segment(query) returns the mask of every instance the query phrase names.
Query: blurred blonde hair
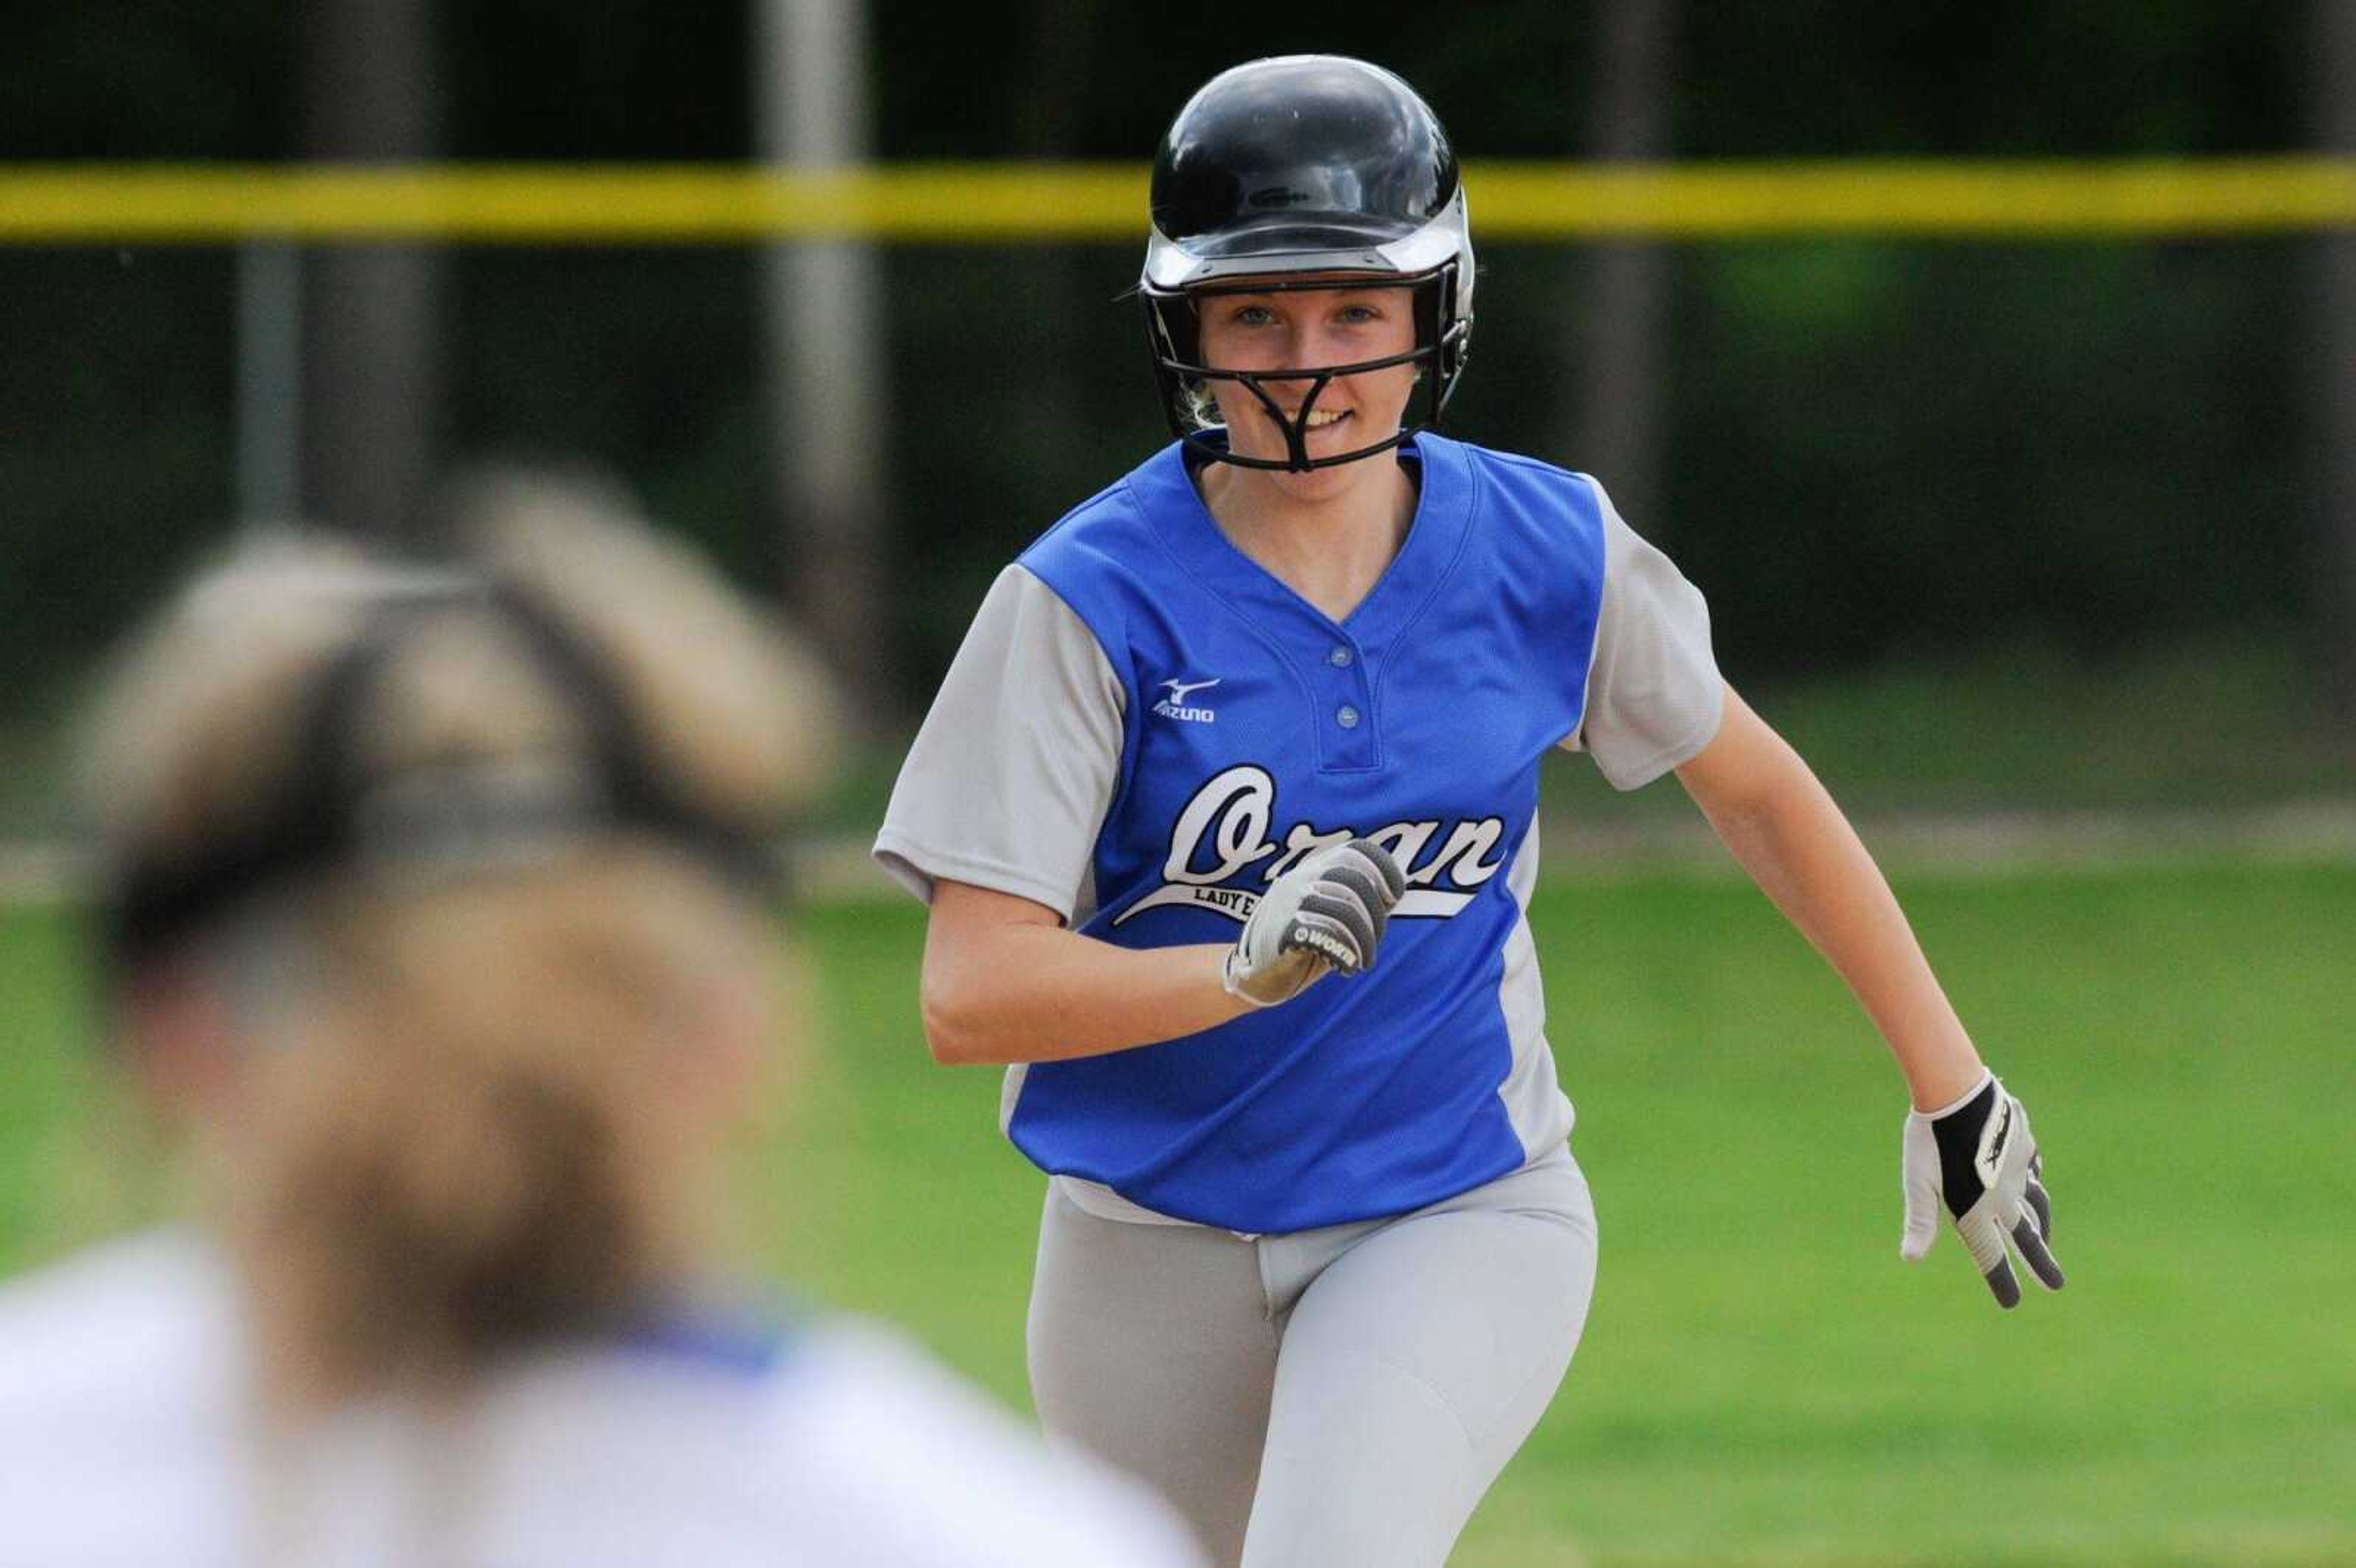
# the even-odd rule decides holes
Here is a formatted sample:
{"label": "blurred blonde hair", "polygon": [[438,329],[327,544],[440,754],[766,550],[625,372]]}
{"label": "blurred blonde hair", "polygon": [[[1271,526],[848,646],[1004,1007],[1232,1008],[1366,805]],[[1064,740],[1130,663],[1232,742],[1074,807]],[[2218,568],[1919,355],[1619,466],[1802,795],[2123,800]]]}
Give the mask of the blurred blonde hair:
{"label": "blurred blonde hair", "polygon": [[[763,979],[767,929],[760,901],[659,830],[597,822],[456,857],[357,856],[262,885],[166,955],[228,1004],[240,1075],[233,1125],[216,1129],[228,1238],[256,1316],[270,1405],[294,1413],[374,1392],[455,1387],[509,1351],[645,1309],[693,1265],[701,1241],[690,1180],[704,1130],[666,1109]],[[836,726],[830,685],[706,569],[594,488],[502,475],[477,482],[455,507],[470,564],[450,571],[391,564],[346,543],[291,536],[252,544],[196,581],[136,645],[99,708],[88,753],[102,848],[114,866],[185,862],[258,827],[302,769],[307,693],[391,603],[446,594],[473,573],[526,591],[605,666],[669,786],[713,820],[766,827],[821,776]],[[581,706],[487,603],[457,596],[414,622],[396,641],[348,725],[350,763],[363,780],[391,786],[438,769],[584,766],[589,737]]]}

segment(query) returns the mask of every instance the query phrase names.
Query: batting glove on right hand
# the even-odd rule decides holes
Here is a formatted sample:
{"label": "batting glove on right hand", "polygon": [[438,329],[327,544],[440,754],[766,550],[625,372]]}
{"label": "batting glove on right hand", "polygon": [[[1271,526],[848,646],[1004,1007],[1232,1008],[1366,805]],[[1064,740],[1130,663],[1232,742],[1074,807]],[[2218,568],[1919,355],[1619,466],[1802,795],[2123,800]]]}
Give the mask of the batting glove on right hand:
{"label": "batting glove on right hand", "polygon": [[1901,1255],[1911,1263],[1924,1257],[1936,1238],[1939,1204],[1944,1200],[1961,1238],[2002,1308],[2015,1307],[2023,1294],[2007,1252],[2007,1237],[2041,1284],[2051,1291],[2063,1287],[2063,1274],[2049,1247],[2052,1209],[2041,1179],[2042,1168],[2025,1110],[1991,1072],[1978,1088],[1951,1107],[1937,1113],[1909,1112],[1901,1146],[1906,1212]]}
{"label": "batting glove on right hand", "polygon": [[1262,1008],[1290,999],[1329,971],[1352,976],[1373,965],[1388,914],[1406,889],[1405,876],[1388,852],[1370,839],[1359,838],[1313,853],[1276,880],[1259,899],[1224,965],[1223,982],[1227,991]]}

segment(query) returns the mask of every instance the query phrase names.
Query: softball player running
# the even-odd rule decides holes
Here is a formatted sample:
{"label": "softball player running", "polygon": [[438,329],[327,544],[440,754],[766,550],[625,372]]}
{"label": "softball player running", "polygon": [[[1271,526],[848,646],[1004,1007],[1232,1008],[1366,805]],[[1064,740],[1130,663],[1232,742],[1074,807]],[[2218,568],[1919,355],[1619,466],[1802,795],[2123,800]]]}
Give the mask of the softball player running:
{"label": "softball player running", "polygon": [[2018,1301],[2008,1237],[2045,1285],[2060,1286],[2027,1116],[1982,1064],[1871,860],[1806,767],[1720,678],[1701,595],[1621,519],[1594,479],[1432,433],[1465,362],[1476,281],[1456,160],[1433,112],[1396,76],[1352,59],[1296,56],[1223,73],[1183,106],[1158,152],[1142,292],[1155,375],[1177,440],[1040,537],[991,590],[905,764],[875,848],[884,867],[931,902],[922,1011],[941,1061],[1007,1062],[1003,1125],[1049,1180],[1028,1333],[1033,1385],[1044,1424],[1162,1484],[1224,1563],[1257,1568],[1407,1568],[1440,1563],[1483,1491],[1542,1413],[1577,1346],[1595,1271],[1597,1231],[1550,1052],[1526,908],[1537,874],[1538,763],[1554,746],[1583,751],[1622,789],[1675,771],[1737,857],[1851,985],[1890,1044],[1914,1104],[1903,1134],[1906,1256],[1927,1250],[1944,1200],[2000,1304]]}
{"label": "softball player running", "polygon": [[199,581],[127,668],[104,712],[98,779],[112,873],[111,960],[127,1065],[193,1135],[208,1222],[111,1244],[0,1291],[0,1564],[329,1568],[474,1564],[1079,1568],[1199,1563],[1182,1524],[1130,1483],[1066,1463],[894,1335],[852,1321],[775,1312],[732,1278],[701,1198],[767,1049],[771,926],[760,835],[827,724],[823,700],[713,581],[640,530],[591,519],[575,502],[532,499],[506,517],[478,568],[429,574],[312,543],[260,549]]}

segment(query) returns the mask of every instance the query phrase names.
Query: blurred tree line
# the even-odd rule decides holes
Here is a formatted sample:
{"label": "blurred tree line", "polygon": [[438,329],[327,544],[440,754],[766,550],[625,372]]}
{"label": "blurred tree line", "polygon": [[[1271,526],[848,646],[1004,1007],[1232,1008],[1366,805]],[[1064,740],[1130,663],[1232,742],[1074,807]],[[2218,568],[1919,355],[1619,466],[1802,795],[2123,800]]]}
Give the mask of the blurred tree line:
{"label": "blurred tree line", "polygon": [[[2325,459],[2312,296],[2316,238],[2168,243],[1787,241],[1632,248],[1545,245],[1483,244],[1481,324],[1452,432],[1596,472],[1710,593],[1728,667],[1762,676],[2034,638],[2096,656],[2185,634],[2287,628],[2315,575]],[[1208,13],[1180,27],[1166,8],[1052,0],[975,7],[876,0],[870,19],[877,157],[1144,159],[1175,107],[1215,69],[1259,54],[1339,48],[1400,69],[1475,157],[2092,156],[2294,151],[2315,144],[2314,12],[2208,0],[2059,0],[1956,9],[1840,3],[1358,5],[1342,23],[1289,13]],[[221,249],[0,251],[10,332],[0,361],[1,720],[38,714],[167,575],[227,535],[232,506],[235,257]],[[874,652],[905,710],[923,701],[991,573],[1029,539],[1164,440],[1131,300],[1139,244],[892,250],[884,253],[883,516],[893,581]],[[794,584],[796,538],[766,453],[760,258],[745,249],[457,249],[438,257],[428,421],[438,454],[589,460],[620,473],[666,521],[702,538],[747,581]],[[749,17],[741,7],[510,3],[421,12],[430,98],[413,132],[435,156],[469,160],[742,161],[755,153]],[[287,160],[334,145],[310,8],[217,0],[207,5],[17,8],[0,21],[0,160]]]}

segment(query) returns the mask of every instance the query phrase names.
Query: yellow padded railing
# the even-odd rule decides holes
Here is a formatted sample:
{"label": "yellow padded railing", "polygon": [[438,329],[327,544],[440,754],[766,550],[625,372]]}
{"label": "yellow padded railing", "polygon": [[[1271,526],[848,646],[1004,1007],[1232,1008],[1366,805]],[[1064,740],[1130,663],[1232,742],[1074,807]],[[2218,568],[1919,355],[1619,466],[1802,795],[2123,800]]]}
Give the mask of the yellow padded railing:
{"label": "yellow padded railing", "polygon": [[[719,243],[830,238],[928,243],[1134,242],[1142,237],[1147,173],[1141,165],[992,164],[888,165],[826,174],[712,165],[0,165],[0,244],[429,241],[487,244]],[[1832,234],[2004,239],[2254,235],[2356,228],[2356,157],[2289,156],[2267,158],[2056,162],[1774,162],[1612,165],[1523,162],[1476,162],[1465,173],[1476,234],[1486,240],[1644,238],[1676,240]]]}

